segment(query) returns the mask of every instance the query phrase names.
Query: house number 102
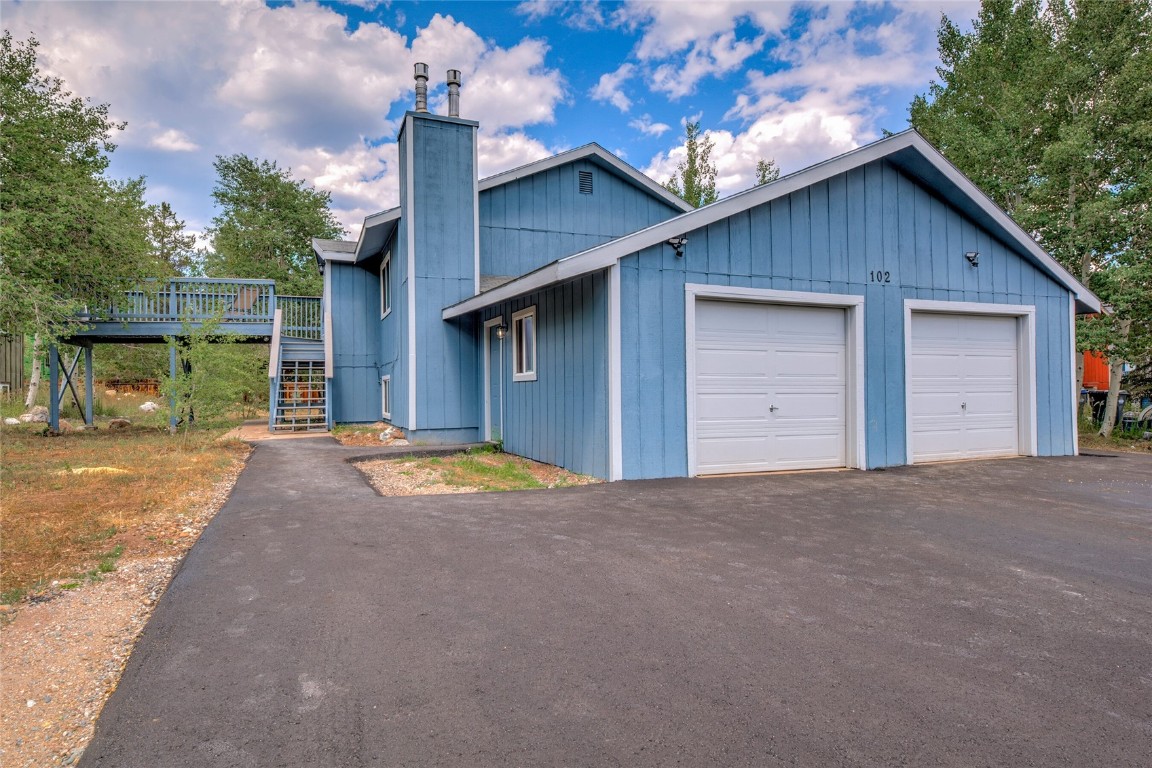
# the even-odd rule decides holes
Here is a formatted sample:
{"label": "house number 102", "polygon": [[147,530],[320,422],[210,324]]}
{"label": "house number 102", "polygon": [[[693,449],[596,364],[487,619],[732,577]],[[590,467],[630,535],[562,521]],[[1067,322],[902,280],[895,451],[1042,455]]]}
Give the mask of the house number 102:
{"label": "house number 102", "polygon": [[876,283],[891,283],[891,275],[890,271],[872,270],[874,271],[870,271],[870,281]]}

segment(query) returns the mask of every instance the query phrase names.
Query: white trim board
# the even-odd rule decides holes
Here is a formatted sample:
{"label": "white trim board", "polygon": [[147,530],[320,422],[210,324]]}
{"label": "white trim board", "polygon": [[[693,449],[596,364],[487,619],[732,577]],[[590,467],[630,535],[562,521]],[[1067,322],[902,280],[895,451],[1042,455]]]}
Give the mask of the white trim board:
{"label": "white trim board", "polygon": [[1080,408],[1079,401],[1080,395],[1077,372],[1080,363],[1077,358],[1076,339],[1076,316],[1075,296],[1069,295],[1070,307],[1070,324],[1069,333],[1070,355],[1070,384],[1072,397],[1071,404],[1071,415],[1072,455],[1079,455],[1079,412]]}
{"label": "white trim board", "polygon": [[914,465],[912,442],[912,412],[906,403],[911,390],[910,369],[908,358],[912,345],[912,313],[926,313],[1013,317],[1017,318],[1018,412],[1018,442],[1021,455],[1036,456],[1038,452],[1037,412],[1036,311],[1035,305],[1017,305],[953,301],[904,299],[904,386],[905,408],[905,464]]}
{"label": "white trim board", "polygon": [[739,301],[763,304],[796,305],[845,309],[848,326],[846,336],[847,409],[846,414],[846,467],[866,469],[866,447],[864,345],[864,297],[857,295],[816,293],[687,283],[685,287],[686,425],[688,476],[698,475],[696,451],[696,307],[698,299]]}
{"label": "white trim board", "polygon": [[703,227],[738,213],[789,194],[863,165],[904,152],[913,152],[931,165],[1009,236],[1015,246],[1028,254],[1090,309],[1100,311],[1100,300],[1049,255],[982,192],[914,130],[908,130],[841,155],[770,183],[762,185],[552,263],[496,288],[443,309],[442,316],[447,319],[470,313],[552,284],[606,268],[621,258]]}
{"label": "white trim board", "polygon": [[[490,364],[491,354],[491,329],[503,324],[503,315],[499,315],[484,322],[482,331],[483,339],[482,343],[483,365],[483,390],[482,394],[483,406],[483,423],[484,427],[482,437],[483,441],[491,440],[492,431],[491,396],[491,368]],[[501,423],[501,439],[503,439],[503,427]]]}
{"label": "white trim board", "polygon": [[[416,317],[415,234],[414,223],[409,215],[406,234],[407,250],[406,256],[408,305],[407,322],[408,362],[408,419],[407,430],[413,431],[417,430],[416,409],[417,380]],[[414,134],[413,119],[410,114],[405,117],[404,128],[407,138],[405,145],[405,155],[407,172],[406,187],[408,205],[410,209],[414,204]]]}
{"label": "white trim board", "polygon": [[621,272],[618,264],[610,267],[607,274],[609,295],[607,332],[608,336],[608,380],[609,398],[608,409],[609,431],[609,481],[623,480],[622,412],[622,387],[621,284]]}

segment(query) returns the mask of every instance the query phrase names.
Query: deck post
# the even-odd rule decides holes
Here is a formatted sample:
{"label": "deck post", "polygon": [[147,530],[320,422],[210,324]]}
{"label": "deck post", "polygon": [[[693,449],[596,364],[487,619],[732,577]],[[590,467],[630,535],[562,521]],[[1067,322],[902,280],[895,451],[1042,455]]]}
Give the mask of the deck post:
{"label": "deck post", "polygon": [[60,395],[59,391],[60,377],[60,368],[59,349],[56,344],[50,344],[49,349],[49,427],[54,432],[59,432],[60,424]]}
{"label": "deck post", "polygon": [[177,430],[177,350],[175,338],[169,342],[170,385],[170,410],[169,429],[170,433],[175,434]]}
{"label": "deck post", "polygon": [[93,346],[90,344],[84,347],[85,387],[85,424],[90,427],[94,425],[94,407],[93,403],[94,391],[93,350]]}

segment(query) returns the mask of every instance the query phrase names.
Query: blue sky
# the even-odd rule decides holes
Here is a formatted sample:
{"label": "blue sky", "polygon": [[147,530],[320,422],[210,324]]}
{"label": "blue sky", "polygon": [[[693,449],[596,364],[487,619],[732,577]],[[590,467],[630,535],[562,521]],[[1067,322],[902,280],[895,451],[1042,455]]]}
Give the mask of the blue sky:
{"label": "blue sky", "polygon": [[375,0],[344,2],[1,2],[3,26],[18,38],[36,35],[42,69],[62,77],[71,91],[106,104],[128,128],[117,136],[111,172],[118,177],[146,176],[150,202],[169,201],[191,231],[201,232],[212,219],[213,158],[239,152],[275,161],[332,195],[333,211],[354,238],[365,215],[397,204],[396,131],[401,115],[413,105],[412,64],[418,60],[430,64],[432,111],[445,113],[443,80],[448,67],[462,70],[462,116],[480,121],[480,171],[485,176],[594,140],[659,181],[667,179],[682,154],[683,121],[697,119],[713,138],[722,196],[751,186],[757,158],[774,158],[786,174],[906,127],[911,97],[926,91],[937,63],[935,34],[942,12],[966,28],[979,9],[975,0],[802,3],[757,0],[586,2],[379,2]]}

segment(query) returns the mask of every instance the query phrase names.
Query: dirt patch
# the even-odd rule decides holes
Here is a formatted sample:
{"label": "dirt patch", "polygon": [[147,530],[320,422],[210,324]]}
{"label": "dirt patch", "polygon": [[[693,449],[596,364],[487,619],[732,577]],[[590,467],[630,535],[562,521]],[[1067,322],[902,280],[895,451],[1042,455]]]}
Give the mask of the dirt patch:
{"label": "dirt patch", "polygon": [[508,454],[493,453],[465,454],[440,457],[414,458],[362,461],[355,465],[367,478],[370,484],[383,496],[432,495],[504,490],[538,489],[591,484],[601,482],[595,478],[576,474],[555,466]]}
{"label": "dirt patch", "polygon": [[1101,437],[1097,432],[1081,429],[1079,440],[1079,447],[1081,451],[1111,451],[1141,453],[1152,453],[1152,440],[1121,437],[1115,434],[1110,438]]}
{"label": "dirt patch", "polygon": [[[4,584],[10,598],[28,589],[23,600],[1,609],[0,658],[4,678],[0,701],[0,764],[7,767],[72,765],[88,743],[101,708],[115,686],[137,638],[180,561],[227,498],[250,449],[241,443],[216,443],[212,434],[194,435],[190,444],[157,432],[85,432],[50,438],[22,428],[4,429],[3,521],[4,537]],[[86,467],[114,467],[125,472],[75,472]]]}

